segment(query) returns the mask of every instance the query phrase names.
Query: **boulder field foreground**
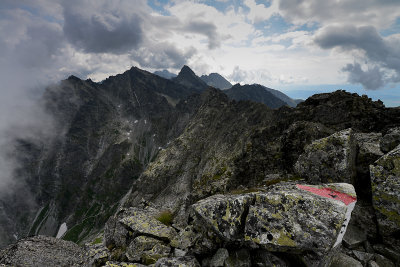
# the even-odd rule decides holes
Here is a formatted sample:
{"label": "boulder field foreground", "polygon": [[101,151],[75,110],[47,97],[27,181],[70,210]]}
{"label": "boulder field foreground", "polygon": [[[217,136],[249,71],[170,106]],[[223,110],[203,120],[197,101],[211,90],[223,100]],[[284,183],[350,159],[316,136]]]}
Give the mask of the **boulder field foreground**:
{"label": "boulder field foreground", "polygon": [[[0,250],[0,266],[213,266],[261,266],[319,266],[324,267],[349,266],[400,266],[400,108],[384,108],[382,102],[341,91],[325,94],[314,95],[294,108],[286,106],[273,110],[260,103],[230,100],[221,90],[192,88],[180,79],[168,81],[137,69],[132,70],[98,84],[73,77],[61,84],[65,87],[52,89],[51,99],[57,99],[60,89],[64,97],[61,103],[53,102],[52,110],[63,118],[64,139],[57,139],[46,151],[50,163],[55,154],[73,158],[43,165],[49,176],[57,170],[54,180],[62,174],[77,178],[68,184],[58,181],[52,192],[43,191],[40,198],[42,204],[26,237]],[[67,231],[58,238],[43,235],[54,235],[64,222],[67,227]],[[75,102],[68,102],[68,92],[73,87]],[[100,106],[107,118],[99,119],[97,111]],[[35,170],[33,162],[26,171]],[[115,96],[110,88],[119,88]],[[99,101],[96,94],[105,94]],[[196,77],[191,74],[192,84]],[[63,111],[70,115],[62,117]]]}

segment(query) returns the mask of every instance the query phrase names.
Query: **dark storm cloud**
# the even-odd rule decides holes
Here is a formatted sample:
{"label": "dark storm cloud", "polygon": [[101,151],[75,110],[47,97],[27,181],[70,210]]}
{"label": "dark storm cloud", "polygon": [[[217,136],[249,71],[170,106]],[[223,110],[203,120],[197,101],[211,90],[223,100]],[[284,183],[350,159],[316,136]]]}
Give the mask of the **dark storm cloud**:
{"label": "dark storm cloud", "polygon": [[345,23],[353,25],[363,25],[367,22],[371,25],[375,25],[378,27],[388,27],[395,21],[398,16],[398,0],[367,0],[363,1],[355,0],[345,0],[347,1],[337,0],[324,1],[318,0],[279,0],[279,10],[281,15],[288,21],[298,24],[302,24],[310,22],[317,22],[323,25],[327,25],[331,23]]}
{"label": "dark storm cloud", "polygon": [[337,47],[348,50],[356,49],[360,49],[364,50],[369,58],[378,61],[382,59],[387,57],[389,53],[388,48],[382,38],[374,27],[370,26],[363,26],[359,27],[351,26],[331,26],[326,28],[316,36],[315,41],[321,48],[328,49],[332,48]]}
{"label": "dark storm cloud", "polygon": [[217,27],[212,23],[197,21],[184,22],[175,17],[157,16],[152,15],[144,0],[112,2],[103,0],[88,0],[84,2],[73,0],[74,1],[62,1],[64,21],[63,30],[67,40],[77,48],[87,53],[125,54],[138,63],[141,67],[152,68],[179,68],[187,62],[198,51],[191,47],[179,50],[173,43],[164,41],[175,34],[193,33],[206,36],[209,40],[208,45],[210,49],[220,46],[220,37],[217,32]]}
{"label": "dark storm cloud", "polygon": [[80,4],[75,5],[65,1],[64,10],[64,32],[67,39],[78,48],[82,49],[86,52],[93,53],[116,53],[116,54],[128,52],[132,49],[137,48],[143,39],[144,33],[142,29],[142,19],[139,14],[132,13],[130,14],[113,10],[106,10],[107,5],[101,6],[94,6],[92,10],[90,6],[84,10]]}
{"label": "dark storm cloud", "polygon": [[384,84],[383,74],[378,67],[374,67],[367,70],[366,71],[362,70],[361,65],[357,63],[353,63],[355,64],[347,64],[342,70],[349,73],[348,77],[348,81],[351,83],[357,83],[362,84],[365,89],[372,90],[379,88],[380,88],[385,85]]}
{"label": "dark storm cloud", "polygon": [[189,21],[186,26],[182,29],[189,32],[201,34],[207,37],[209,41],[208,45],[209,49],[213,49],[219,47],[221,43],[221,38],[219,34],[217,32],[217,28],[214,24],[210,22],[198,21]]}
{"label": "dark storm cloud", "polygon": [[197,52],[196,49],[192,47],[185,50],[180,50],[176,48],[173,44],[167,43],[160,43],[156,44],[150,44],[132,52],[132,58],[137,61],[142,67],[159,68],[157,69],[166,68],[180,68],[187,63],[188,60]]}
{"label": "dark storm cloud", "polygon": [[187,20],[183,21],[176,17],[165,17],[157,16],[152,18],[150,23],[157,29],[161,31],[156,33],[161,36],[167,36],[173,34],[174,32],[183,33],[192,33],[202,35],[208,38],[208,48],[212,49],[220,47],[222,40],[227,38],[230,36],[224,36],[218,33],[217,27],[214,23],[197,19],[192,19],[188,21]]}
{"label": "dark storm cloud", "polygon": [[369,62],[369,67],[367,71],[363,71],[359,63],[349,64],[342,69],[349,73],[349,82],[356,83],[360,83],[367,89],[379,89],[389,82],[398,82],[398,78],[400,73],[400,40],[396,36],[384,38],[379,34],[375,27],[369,26],[362,26],[358,27],[346,25],[347,26],[332,26],[326,27],[319,31],[314,40],[317,45],[324,49],[338,48],[342,50],[350,52],[356,50],[364,52],[365,61]]}

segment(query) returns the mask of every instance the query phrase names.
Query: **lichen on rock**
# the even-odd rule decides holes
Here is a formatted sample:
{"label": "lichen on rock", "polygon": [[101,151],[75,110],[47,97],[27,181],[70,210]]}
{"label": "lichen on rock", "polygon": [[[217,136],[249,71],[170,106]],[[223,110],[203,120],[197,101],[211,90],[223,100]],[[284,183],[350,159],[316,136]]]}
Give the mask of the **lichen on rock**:
{"label": "lichen on rock", "polygon": [[400,207],[400,145],[377,160],[370,168],[372,184],[372,199],[378,222],[378,228],[380,233],[384,239],[385,242],[392,243],[392,245],[400,247],[400,241],[394,237],[400,233],[400,213],[399,215]]}
{"label": "lichen on rock", "polygon": [[226,241],[233,241],[241,238],[243,233],[245,216],[254,198],[253,194],[245,194],[241,195],[215,195],[199,201],[192,206],[196,214],[206,223],[208,227],[215,231],[215,233]]}
{"label": "lichen on rock", "polygon": [[127,249],[127,253],[126,254],[129,261],[136,262],[141,262],[147,265],[155,263],[159,259],[164,257],[168,257],[171,251],[171,248],[161,241],[150,237],[144,236],[139,236],[132,241]]}
{"label": "lichen on rock", "polygon": [[147,235],[152,236],[156,238],[168,241],[172,240],[176,234],[175,230],[173,228],[169,227],[162,223],[153,216],[148,214],[149,213],[143,210],[136,208],[128,208],[126,216],[119,220],[119,222],[127,227],[132,230],[134,235]]}
{"label": "lichen on rock", "polygon": [[290,184],[285,185],[278,185],[266,192],[256,193],[255,204],[250,206],[245,228],[245,240],[256,245],[260,246],[272,251],[298,251],[307,250],[319,252],[326,252],[341,242],[341,234],[344,234],[350,217],[351,211],[355,203],[355,192],[353,186],[349,184],[330,184],[318,186],[309,186]]}
{"label": "lichen on rock", "polygon": [[295,165],[295,169],[299,176],[307,179],[307,181],[314,184],[321,183],[343,182],[348,183],[352,183],[354,174],[354,165],[356,149],[352,129],[346,129],[331,135],[325,138],[319,139],[306,146],[305,151],[299,158]]}

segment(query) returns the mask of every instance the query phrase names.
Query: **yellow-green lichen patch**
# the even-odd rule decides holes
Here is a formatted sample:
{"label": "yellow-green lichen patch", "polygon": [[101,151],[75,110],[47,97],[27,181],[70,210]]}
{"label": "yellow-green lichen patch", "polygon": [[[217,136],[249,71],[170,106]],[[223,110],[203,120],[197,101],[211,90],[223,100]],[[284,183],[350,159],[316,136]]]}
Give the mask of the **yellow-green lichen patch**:
{"label": "yellow-green lichen patch", "polygon": [[373,206],[375,210],[379,227],[380,234],[385,238],[391,239],[398,230],[400,226],[400,214],[399,216],[400,205],[400,145],[379,159],[372,165],[370,167],[372,191]]}
{"label": "yellow-green lichen patch", "polygon": [[207,225],[221,238],[230,241],[235,240],[240,237],[240,230],[243,228],[242,223],[243,219],[242,217],[245,211],[253,199],[253,195],[217,195],[201,200],[192,206],[195,212],[202,220]]}
{"label": "yellow-green lichen patch", "polygon": [[276,244],[280,246],[287,247],[296,247],[297,245],[297,243],[293,240],[291,239],[291,235],[284,230],[282,230],[278,232],[280,233],[275,234],[277,235],[277,241],[275,241]]}
{"label": "yellow-green lichen patch", "polygon": [[[342,226],[347,210],[347,206],[341,202],[336,200],[319,196],[306,191],[302,191],[294,185],[288,184],[284,184],[274,187],[268,191],[255,193],[255,203],[249,207],[249,213],[246,220],[244,239],[271,250],[280,251],[296,251],[305,250],[326,251],[331,248],[337,239],[338,233]],[[336,188],[340,188],[339,184]]]}

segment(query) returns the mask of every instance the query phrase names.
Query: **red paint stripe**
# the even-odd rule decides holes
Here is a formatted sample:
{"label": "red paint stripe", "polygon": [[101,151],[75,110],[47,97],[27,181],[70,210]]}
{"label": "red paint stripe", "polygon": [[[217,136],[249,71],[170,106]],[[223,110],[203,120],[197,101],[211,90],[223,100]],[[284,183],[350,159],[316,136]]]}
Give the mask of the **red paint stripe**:
{"label": "red paint stripe", "polygon": [[297,184],[297,188],[308,191],[312,193],[323,197],[330,198],[341,201],[342,202],[346,205],[348,205],[353,202],[356,201],[356,198],[350,195],[334,190],[330,188],[316,188],[308,186]]}

